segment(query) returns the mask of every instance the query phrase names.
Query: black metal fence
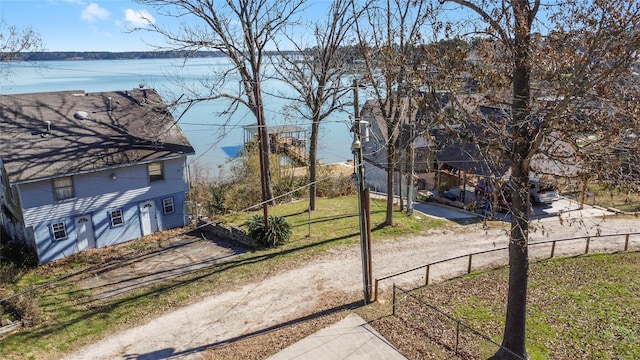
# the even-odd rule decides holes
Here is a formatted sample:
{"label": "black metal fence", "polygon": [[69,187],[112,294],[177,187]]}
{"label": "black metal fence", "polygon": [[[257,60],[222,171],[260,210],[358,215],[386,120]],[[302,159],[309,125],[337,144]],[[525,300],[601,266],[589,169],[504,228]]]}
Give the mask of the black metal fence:
{"label": "black metal fence", "polygon": [[411,293],[398,287],[394,283],[393,290],[393,315],[422,340],[415,352],[422,353],[425,358],[448,359],[452,358],[471,359],[489,358],[500,349],[512,355],[514,359],[525,359],[503,347],[488,336],[448,314],[444,311],[420,299]]}

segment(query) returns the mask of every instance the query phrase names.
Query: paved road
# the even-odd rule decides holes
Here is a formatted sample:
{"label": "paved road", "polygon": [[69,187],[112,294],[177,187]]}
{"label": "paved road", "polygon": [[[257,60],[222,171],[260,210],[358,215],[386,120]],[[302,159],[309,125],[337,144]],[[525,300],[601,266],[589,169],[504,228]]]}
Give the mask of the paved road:
{"label": "paved road", "polygon": [[[560,214],[575,213],[579,213],[583,216],[593,217],[610,215],[614,215],[614,212],[585,204],[581,210],[577,201],[566,198],[563,198],[550,204],[533,204],[534,214],[529,218],[534,219],[539,219],[558,216]],[[452,220],[469,220],[481,217],[480,214],[433,202],[424,202],[420,203],[416,203],[414,209],[431,217],[442,218]],[[510,214],[506,212],[499,212],[495,214],[493,219],[499,221],[510,221]]]}
{"label": "paved road", "polygon": [[452,220],[469,219],[476,219],[480,217],[480,215],[475,213],[462,210],[454,207],[448,206],[433,202],[422,202],[414,204],[414,209],[424,214],[432,217],[441,218]]}

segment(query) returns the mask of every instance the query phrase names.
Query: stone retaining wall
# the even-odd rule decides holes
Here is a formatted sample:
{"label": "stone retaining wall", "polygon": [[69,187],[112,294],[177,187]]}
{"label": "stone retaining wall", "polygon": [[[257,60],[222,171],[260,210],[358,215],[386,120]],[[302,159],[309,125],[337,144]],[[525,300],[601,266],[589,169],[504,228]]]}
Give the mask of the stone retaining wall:
{"label": "stone retaining wall", "polygon": [[211,233],[215,237],[220,238],[227,241],[239,243],[244,246],[251,248],[257,247],[256,242],[250,237],[248,235],[246,231],[240,228],[232,226],[219,222],[210,222],[205,225],[201,225],[201,230]]}

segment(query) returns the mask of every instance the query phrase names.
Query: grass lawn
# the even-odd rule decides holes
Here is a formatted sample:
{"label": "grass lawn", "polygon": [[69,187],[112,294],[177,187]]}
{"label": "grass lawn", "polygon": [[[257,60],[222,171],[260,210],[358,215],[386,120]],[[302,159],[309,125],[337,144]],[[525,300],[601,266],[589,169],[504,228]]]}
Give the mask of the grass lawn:
{"label": "grass lawn", "polygon": [[[298,266],[324,253],[332,247],[357,243],[359,239],[357,200],[354,196],[332,199],[318,199],[318,211],[308,214],[306,200],[270,208],[270,214],[286,217],[294,229],[291,241],[279,248],[258,250],[244,254],[227,263],[204,268],[182,277],[106,300],[95,302],[85,290],[78,288],[74,278],[47,286],[19,300],[34,313],[34,326],[0,339],[0,351],[3,359],[51,359],[100,339],[111,333],[143,323],[153,318],[206,297],[260,278],[265,272],[276,273]],[[552,259],[532,264],[529,291],[528,348],[532,359],[602,358],[631,359],[640,357],[640,286],[637,280],[640,273],[640,253],[619,253],[611,255],[593,255],[564,259]],[[432,334],[455,334],[455,324],[423,317],[430,314],[421,304],[405,300],[398,309],[398,316],[390,316],[390,304],[381,302],[364,307],[344,306],[360,299],[360,294],[329,293],[324,295],[315,316],[264,334],[230,343],[204,355],[204,359],[261,359],[270,352],[334,322],[354,311],[366,319],[410,358],[446,358],[443,346],[451,343]],[[505,309],[507,270],[499,269],[476,273],[417,290],[414,294],[500,342]],[[150,251],[173,242],[183,236],[182,231],[173,231],[113,247],[81,254],[19,274],[13,282],[3,284],[2,293],[14,292],[110,261],[126,259],[129,254]],[[399,211],[395,215],[396,226],[380,227],[385,217],[385,202],[373,200],[371,209],[373,241],[411,234],[428,234],[431,229],[450,226],[450,222],[407,216]],[[471,358],[489,356],[496,348],[465,331],[461,350]],[[263,214],[258,211],[230,216],[225,219],[229,224],[240,225],[250,216]]]}
{"label": "grass lawn", "polygon": [[593,185],[589,189],[589,193],[590,197],[585,197],[585,203],[590,204],[596,204],[606,208],[615,208],[622,211],[633,212],[640,212],[640,192],[637,191],[633,192],[624,192],[617,189],[607,189],[601,186]]}
{"label": "grass lawn", "polygon": [[[636,359],[640,358],[640,270],[640,252],[601,254],[560,259],[553,259],[532,263],[530,273],[527,327],[527,347],[531,359]],[[458,278],[410,292],[417,298],[440,309],[500,343],[504,324],[508,272],[506,267]],[[397,316],[382,316],[372,322],[375,328],[411,359],[444,358],[449,354],[443,348],[455,349],[456,323],[409,296],[404,296],[396,309]],[[486,358],[495,353],[497,347],[462,326],[459,348],[462,358]]]}
{"label": "grass lawn", "polygon": [[[627,212],[640,212],[640,191],[629,191],[629,192],[614,188],[607,188],[604,186],[597,184],[589,184],[584,199],[585,204],[594,206],[594,205],[606,208],[613,208]],[[568,193],[564,194],[577,200],[581,197],[578,191]]]}
{"label": "grass lawn", "polygon": [[[100,301],[92,299],[89,293],[76,285],[77,276],[48,286],[20,298],[4,309],[8,312],[11,306],[27,308],[33,320],[33,326],[0,339],[0,351],[3,359],[44,359],[60,357],[64,353],[100,339],[110,333],[137,325],[170,311],[201,299],[259,278],[266,272],[275,273],[295,267],[335,246],[357,243],[359,239],[358,203],[356,197],[343,197],[332,199],[318,199],[317,210],[310,214],[306,211],[309,204],[305,201],[270,207],[270,214],[283,216],[291,223],[293,230],[291,241],[276,249],[257,250],[242,255],[227,263],[212,266],[196,271],[185,276],[131,292],[116,298]],[[18,274],[12,282],[4,282],[0,288],[1,297],[93,267],[100,267],[101,263],[125,259],[133,253],[137,254],[154,250],[171,243],[184,236],[183,231],[171,231],[121,245],[80,254]],[[380,227],[385,218],[385,201],[372,200],[371,210],[373,241],[409,234],[425,234],[431,229],[450,225],[447,221],[410,217],[400,212],[395,213],[395,227]],[[257,211],[253,213],[239,213],[226,219],[230,224],[241,225],[248,217],[263,212]]]}

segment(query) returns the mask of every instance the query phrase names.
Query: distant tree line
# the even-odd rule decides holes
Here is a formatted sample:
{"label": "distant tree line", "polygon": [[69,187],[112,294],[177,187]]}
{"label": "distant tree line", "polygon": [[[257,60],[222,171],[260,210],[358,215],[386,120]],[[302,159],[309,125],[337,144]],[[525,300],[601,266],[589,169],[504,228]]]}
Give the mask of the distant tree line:
{"label": "distant tree line", "polygon": [[[83,51],[47,51],[45,52],[21,52],[12,57],[10,60],[26,61],[54,61],[77,60],[123,60],[146,59],[190,58],[197,58],[220,57],[225,55],[218,51],[142,51],[116,52],[90,51],[92,52]],[[282,55],[282,52],[278,52],[272,51],[265,55]]]}
{"label": "distant tree line", "polygon": [[216,51],[199,51],[195,52],[179,51],[143,51],[121,52],[103,52],[67,51],[52,51],[50,52],[23,52],[16,56],[15,60],[28,61],[52,61],[75,60],[117,60],[150,59],[183,58],[188,57],[193,58],[216,57],[223,55]]}

